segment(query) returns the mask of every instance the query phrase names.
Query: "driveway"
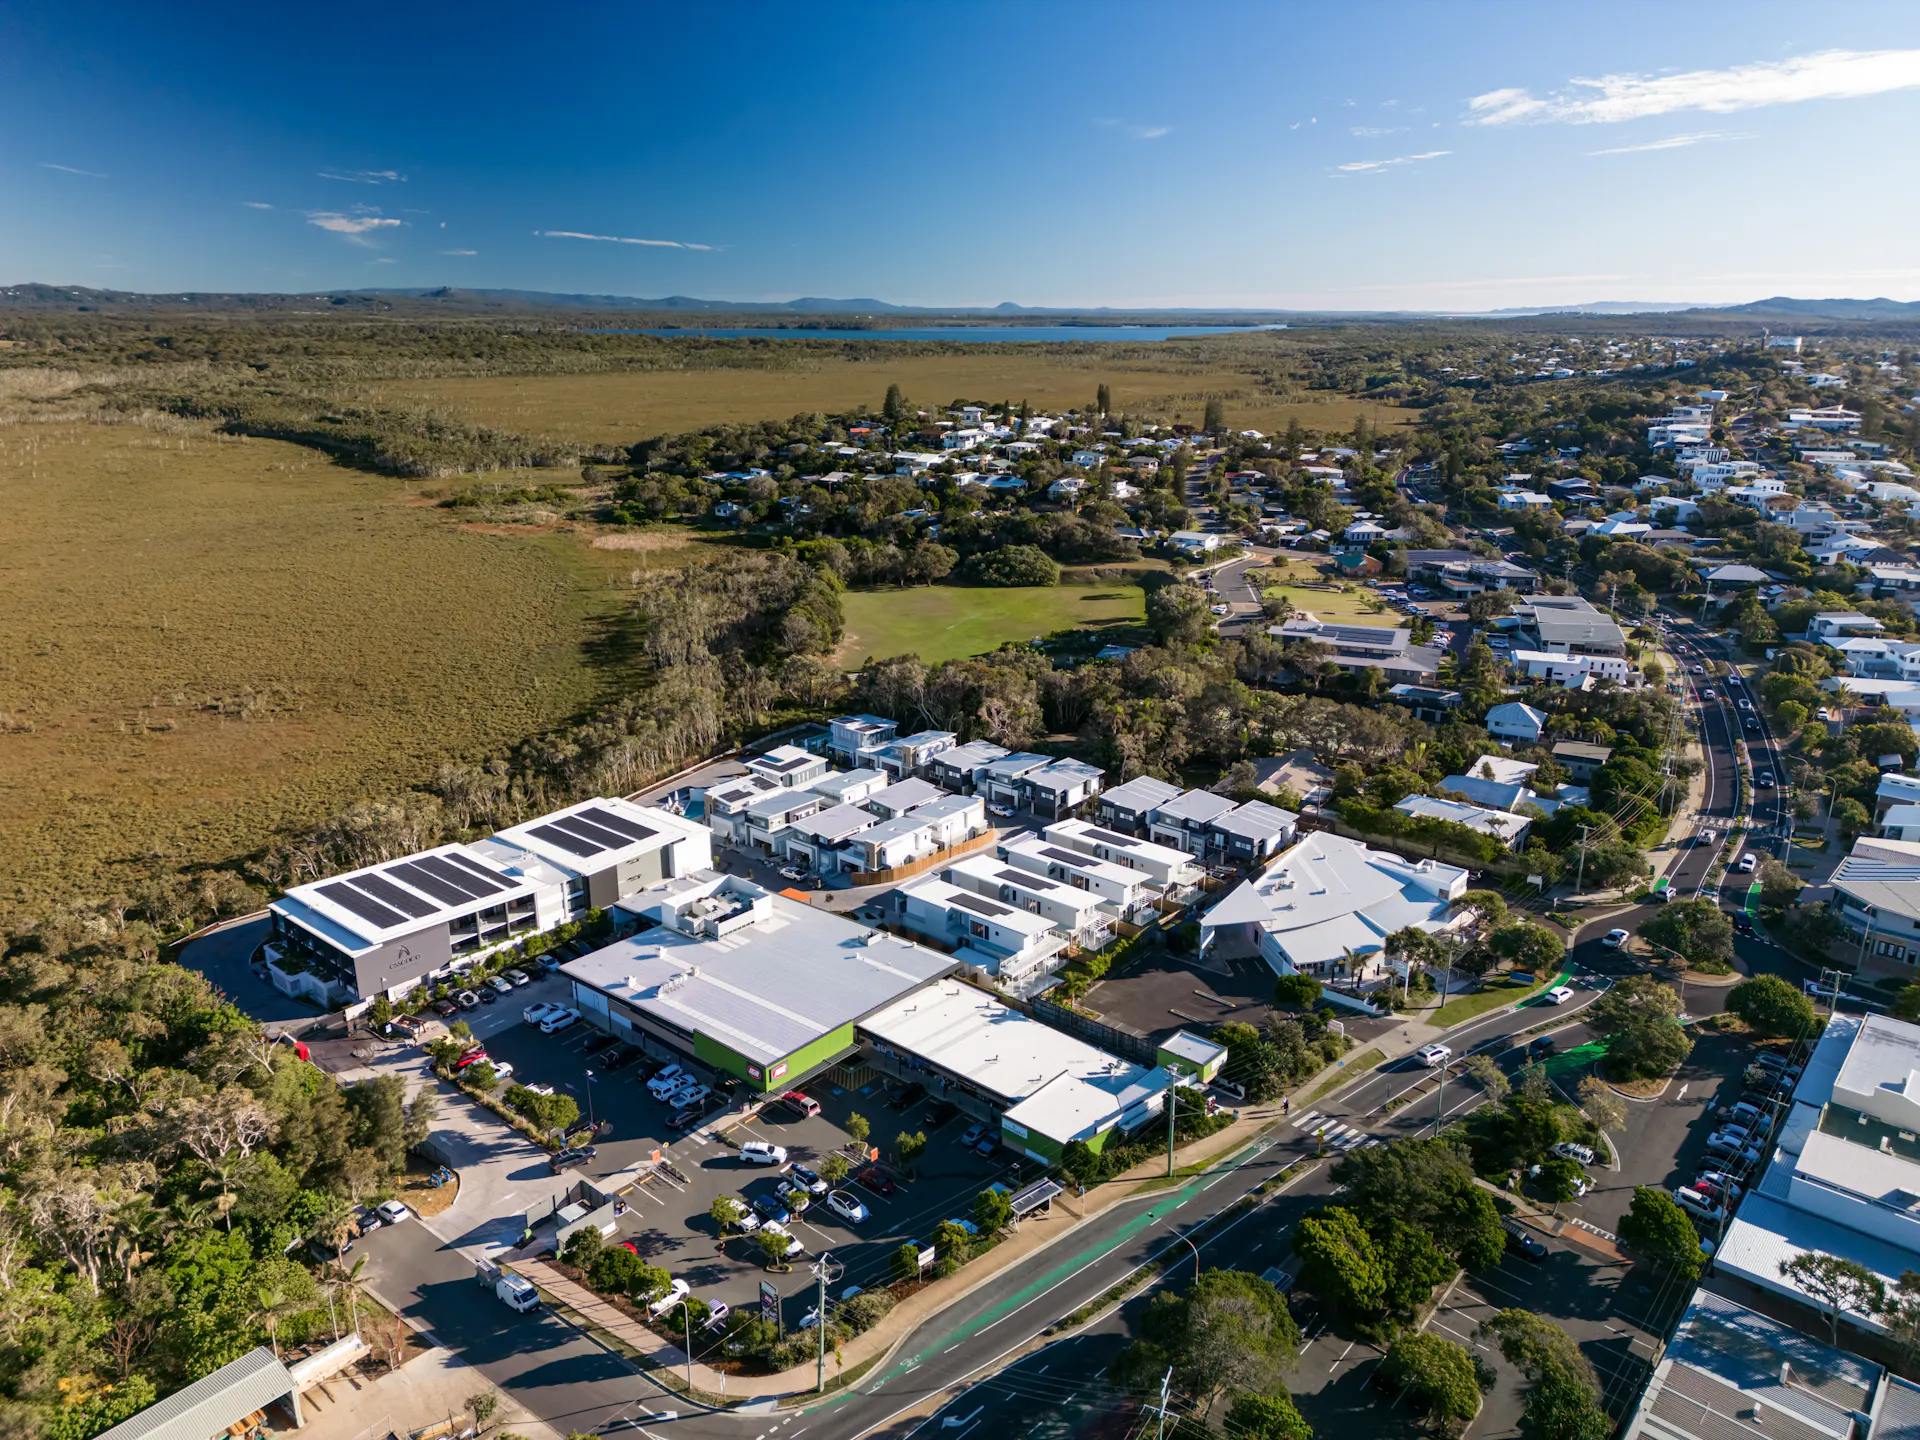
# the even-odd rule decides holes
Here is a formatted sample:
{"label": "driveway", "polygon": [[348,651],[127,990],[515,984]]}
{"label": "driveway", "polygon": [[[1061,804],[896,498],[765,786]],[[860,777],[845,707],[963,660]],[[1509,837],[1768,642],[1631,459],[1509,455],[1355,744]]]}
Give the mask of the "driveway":
{"label": "driveway", "polygon": [[314,1003],[283,994],[266,979],[264,967],[256,968],[253,963],[255,953],[269,936],[269,921],[264,915],[239,920],[190,942],[180,950],[179,963],[206,976],[218,990],[252,1018],[265,1024],[322,1019],[323,1011]]}

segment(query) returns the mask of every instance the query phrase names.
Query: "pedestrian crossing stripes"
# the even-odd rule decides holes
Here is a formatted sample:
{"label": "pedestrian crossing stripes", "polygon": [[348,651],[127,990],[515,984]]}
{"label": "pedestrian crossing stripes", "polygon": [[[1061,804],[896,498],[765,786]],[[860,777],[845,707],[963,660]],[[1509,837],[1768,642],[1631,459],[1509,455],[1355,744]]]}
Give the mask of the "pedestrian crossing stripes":
{"label": "pedestrian crossing stripes", "polygon": [[1618,1243],[1619,1237],[1614,1233],[1601,1228],[1577,1217],[1570,1217],[1570,1223],[1611,1242]]}
{"label": "pedestrian crossing stripes", "polygon": [[1291,1122],[1308,1138],[1317,1137],[1324,1145],[1344,1152],[1380,1144],[1380,1140],[1318,1111]]}

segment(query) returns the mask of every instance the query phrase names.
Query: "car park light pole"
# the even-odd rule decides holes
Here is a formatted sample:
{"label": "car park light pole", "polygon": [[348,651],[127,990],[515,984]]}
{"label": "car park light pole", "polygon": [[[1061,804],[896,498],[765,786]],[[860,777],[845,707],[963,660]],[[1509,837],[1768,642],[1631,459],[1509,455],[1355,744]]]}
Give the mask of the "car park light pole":
{"label": "car park light pole", "polygon": [[589,1069],[584,1072],[585,1088],[588,1105],[590,1129],[594,1124],[593,1083],[595,1078],[593,1070]]}

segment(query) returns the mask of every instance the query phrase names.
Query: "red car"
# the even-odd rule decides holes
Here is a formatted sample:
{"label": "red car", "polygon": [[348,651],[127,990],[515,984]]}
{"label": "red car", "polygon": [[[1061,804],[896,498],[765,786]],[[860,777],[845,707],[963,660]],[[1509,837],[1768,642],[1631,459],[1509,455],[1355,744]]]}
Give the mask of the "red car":
{"label": "red car", "polygon": [[455,1061],[453,1068],[457,1071],[464,1070],[468,1066],[491,1059],[483,1049],[474,1049],[466,1052]]}
{"label": "red car", "polygon": [[781,1101],[804,1118],[810,1118],[820,1114],[821,1108],[818,1102],[802,1092],[796,1090],[787,1092],[780,1097]]}
{"label": "red car", "polygon": [[858,1172],[855,1177],[857,1182],[871,1191],[882,1196],[893,1196],[896,1188],[892,1179],[883,1171],[876,1167],[869,1166]]}

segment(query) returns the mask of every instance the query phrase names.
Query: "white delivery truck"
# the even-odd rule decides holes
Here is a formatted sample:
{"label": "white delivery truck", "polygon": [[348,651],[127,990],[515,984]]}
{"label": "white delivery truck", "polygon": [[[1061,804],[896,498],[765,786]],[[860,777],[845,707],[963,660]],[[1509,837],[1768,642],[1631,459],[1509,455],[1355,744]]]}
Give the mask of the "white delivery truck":
{"label": "white delivery truck", "polygon": [[520,1275],[502,1272],[496,1280],[494,1288],[497,1298],[511,1309],[524,1313],[537,1308],[539,1302],[537,1292],[533,1284]]}

